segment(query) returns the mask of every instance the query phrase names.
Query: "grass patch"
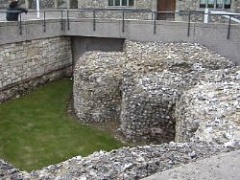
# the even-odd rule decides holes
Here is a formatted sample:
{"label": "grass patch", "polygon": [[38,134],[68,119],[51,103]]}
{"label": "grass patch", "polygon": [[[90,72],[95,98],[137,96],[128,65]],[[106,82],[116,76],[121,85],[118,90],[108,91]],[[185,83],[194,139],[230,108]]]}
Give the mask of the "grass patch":
{"label": "grass patch", "polygon": [[40,88],[26,96],[22,97],[18,99],[12,100],[0,105],[0,158],[5,159],[20,169],[29,171],[38,169],[51,164],[55,164],[68,159],[74,156],[79,155],[86,156],[98,150],[105,150],[107,151],[124,146],[110,134],[89,126],[78,123],[73,117],[66,115],[66,107],[70,96],[72,92],[72,82],[68,79],[63,79],[53,82],[52,82],[45,86]]}

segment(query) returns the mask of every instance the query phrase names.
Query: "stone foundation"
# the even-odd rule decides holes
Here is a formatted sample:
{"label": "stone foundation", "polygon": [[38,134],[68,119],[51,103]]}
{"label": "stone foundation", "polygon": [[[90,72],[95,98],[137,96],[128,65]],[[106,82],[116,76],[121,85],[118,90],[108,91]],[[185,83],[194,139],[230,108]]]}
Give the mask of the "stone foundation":
{"label": "stone foundation", "polygon": [[[169,142],[175,139],[175,123],[178,123],[176,132],[180,129],[182,116],[174,114],[178,109],[184,113],[184,107],[180,105],[176,106],[184,93],[192,90],[197,84],[203,80],[205,75],[205,81],[210,80],[212,75],[209,71],[215,71],[219,69],[227,69],[234,66],[232,62],[212,52],[198,44],[178,43],[142,43],[130,41],[126,41],[124,47],[124,53],[114,53],[90,52],[84,55],[77,63],[74,73],[74,94],[75,110],[78,116],[81,120],[98,122],[105,121],[109,121],[117,119],[120,123],[120,131],[126,140],[137,142],[144,141],[150,141],[160,143]],[[182,127],[184,133],[188,131]]]}

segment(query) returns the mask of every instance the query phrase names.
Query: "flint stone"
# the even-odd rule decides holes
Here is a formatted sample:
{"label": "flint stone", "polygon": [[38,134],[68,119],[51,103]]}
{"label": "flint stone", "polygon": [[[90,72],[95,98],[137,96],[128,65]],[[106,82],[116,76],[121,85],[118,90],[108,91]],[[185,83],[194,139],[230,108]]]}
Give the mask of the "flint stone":
{"label": "flint stone", "polygon": [[184,92],[180,99],[176,104],[176,109],[174,114],[176,122],[176,136],[175,140],[179,142],[193,141],[198,140],[209,142],[213,142],[221,144],[227,144],[240,140],[240,81],[238,78],[240,67],[233,67],[233,68],[221,70],[206,72],[200,76],[200,80],[197,85],[188,90]]}
{"label": "flint stone", "polygon": [[124,47],[124,53],[116,52],[89,52],[83,55],[77,63],[74,72],[74,105],[77,116],[84,121],[91,121],[98,122],[116,120],[120,121],[120,130],[125,139],[131,141],[152,141],[160,143],[174,141],[175,133],[175,120],[173,116],[175,109],[175,105],[184,91],[188,90],[198,82],[205,72],[218,69],[226,69],[235,65],[231,61],[214,53],[206,48],[198,44],[182,43],[167,43],[159,42],[153,43],[147,42],[143,43],[131,41],[126,41]]}
{"label": "flint stone", "polygon": [[100,122],[112,120],[119,119],[121,104],[121,96],[120,87],[122,79],[122,67],[125,60],[123,53],[116,53],[118,52],[108,53],[95,52],[93,53],[85,53],[77,63],[75,67],[74,76],[74,93],[74,105],[76,113],[80,120],[87,121]]}

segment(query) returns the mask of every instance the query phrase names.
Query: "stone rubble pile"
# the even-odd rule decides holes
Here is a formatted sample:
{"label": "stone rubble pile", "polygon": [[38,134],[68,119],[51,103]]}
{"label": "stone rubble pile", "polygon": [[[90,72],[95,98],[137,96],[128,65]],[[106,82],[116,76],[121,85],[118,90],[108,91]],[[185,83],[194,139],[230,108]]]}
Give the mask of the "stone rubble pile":
{"label": "stone rubble pile", "polygon": [[14,167],[8,163],[3,160],[0,159],[0,179],[3,180],[19,180],[28,179],[29,174],[26,172],[22,172],[18,169]]}

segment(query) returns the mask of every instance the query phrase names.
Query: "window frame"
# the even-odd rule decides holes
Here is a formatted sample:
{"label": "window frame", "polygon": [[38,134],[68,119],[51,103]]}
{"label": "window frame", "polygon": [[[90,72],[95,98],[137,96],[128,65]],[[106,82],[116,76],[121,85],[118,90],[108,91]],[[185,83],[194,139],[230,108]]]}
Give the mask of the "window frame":
{"label": "window frame", "polygon": [[[232,4],[232,0],[199,0],[199,7],[202,8],[218,9],[231,9]],[[222,3],[217,3],[220,1],[222,1]],[[209,1],[212,1],[212,3],[209,3]],[[229,1],[229,3],[226,2]],[[205,2],[202,2],[203,1]]]}
{"label": "window frame", "polygon": [[[135,0],[132,0],[133,1],[133,5],[130,5],[130,1],[129,3],[130,0],[125,0],[127,1],[127,5],[121,5],[123,4],[123,0],[119,0],[120,2],[119,3],[121,4],[117,5],[116,6],[116,1],[118,0],[108,0],[108,6],[111,7],[131,7],[129,8],[134,7],[135,3]],[[113,1],[112,2],[112,3],[109,2]]]}

